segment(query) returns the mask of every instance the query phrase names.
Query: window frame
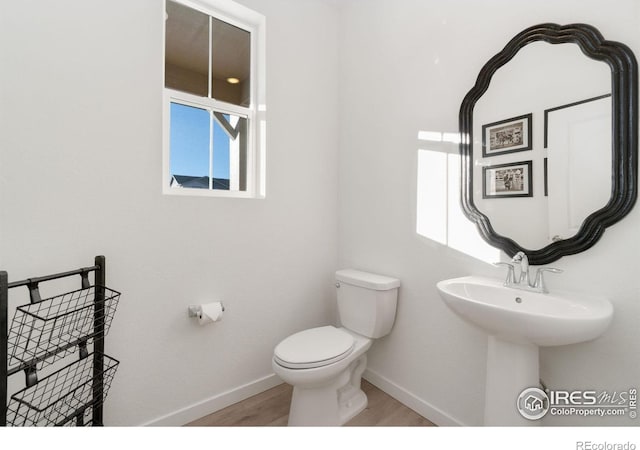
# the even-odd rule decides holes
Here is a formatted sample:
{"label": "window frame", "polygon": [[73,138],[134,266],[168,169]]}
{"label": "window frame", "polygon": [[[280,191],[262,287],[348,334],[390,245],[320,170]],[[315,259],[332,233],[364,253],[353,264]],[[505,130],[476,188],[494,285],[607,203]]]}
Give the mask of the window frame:
{"label": "window frame", "polygon": [[[266,128],[265,75],[264,63],[265,57],[265,16],[239,4],[228,0],[171,0],[249,32],[251,40],[250,71],[250,101],[248,107],[242,106],[165,87],[164,67],[165,63],[166,29],[165,25],[167,0],[163,0],[162,74],[163,104],[163,122],[162,194],[169,195],[207,197],[250,198],[264,198],[266,194],[265,174],[266,170],[265,158]],[[238,191],[215,189],[179,188],[169,186],[172,176],[170,172],[170,142],[171,116],[170,112],[172,102],[209,111],[210,118],[214,112],[236,115],[247,119],[246,191]],[[211,169],[213,155],[210,152],[210,176],[213,176]]]}

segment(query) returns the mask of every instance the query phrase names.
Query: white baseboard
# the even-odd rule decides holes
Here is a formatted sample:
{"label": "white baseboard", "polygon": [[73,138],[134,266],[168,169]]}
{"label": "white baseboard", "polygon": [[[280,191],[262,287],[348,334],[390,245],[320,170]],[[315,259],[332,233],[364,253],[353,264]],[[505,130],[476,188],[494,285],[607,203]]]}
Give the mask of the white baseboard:
{"label": "white baseboard", "polygon": [[142,424],[139,426],[180,426],[200,418],[276,386],[282,383],[282,380],[274,374],[272,374],[238,387],[193,404],[171,413]]}
{"label": "white baseboard", "polygon": [[[188,406],[176,411],[144,423],[139,426],[180,426],[200,418],[276,386],[283,382],[274,373]],[[363,378],[403,404],[429,420],[439,426],[464,426],[464,424],[369,368],[365,370]]]}
{"label": "white baseboard", "polygon": [[466,426],[464,424],[410,392],[374,371],[367,368],[363,375],[365,379],[392,397],[438,426]]}

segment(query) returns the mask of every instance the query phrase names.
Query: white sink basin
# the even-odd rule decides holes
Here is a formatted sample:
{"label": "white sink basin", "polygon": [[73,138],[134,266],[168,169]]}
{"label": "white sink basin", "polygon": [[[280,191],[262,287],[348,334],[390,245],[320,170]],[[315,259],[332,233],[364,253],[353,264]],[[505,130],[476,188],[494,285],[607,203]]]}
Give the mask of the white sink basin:
{"label": "white sink basin", "polygon": [[512,342],[534,344],[538,346],[555,346],[571,344],[592,340],[599,336],[607,329],[613,314],[612,305],[606,298],[565,292],[556,292],[545,294],[504,287],[501,281],[481,277],[469,276],[438,282],[437,287],[446,304],[463,319],[483,329],[491,335]]}
{"label": "white sink basin", "polygon": [[513,406],[524,389],[537,386],[539,382],[539,347],[573,344],[595,339],[605,331],[611,322],[613,311],[611,303],[605,298],[565,292],[555,292],[548,294],[538,293],[505,287],[500,280],[471,276],[437,282],[438,291],[445,302],[452,310],[467,322],[481,328],[488,333],[484,425],[502,426],[509,425],[526,426],[535,424]]}

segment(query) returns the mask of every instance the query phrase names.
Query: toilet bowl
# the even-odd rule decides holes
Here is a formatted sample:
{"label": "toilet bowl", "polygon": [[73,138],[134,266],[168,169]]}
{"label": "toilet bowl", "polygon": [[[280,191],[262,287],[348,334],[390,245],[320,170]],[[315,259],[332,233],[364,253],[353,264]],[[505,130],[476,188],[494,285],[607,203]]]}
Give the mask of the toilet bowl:
{"label": "toilet bowl", "polygon": [[[317,425],[336,426],[344,424],[368,406],[366,397],[360,388],[361,376],[366,366],[366,352],[371,345],[371,340],[345,329],[327,326],[306,330],[289,337],[275,348],[273,362],[273,370],[282,380],[294,387],[289,417],[289,426],[302,426]],[[304,352],[302,345],[314,338],[328,338],[328,345],[323,348],[321,339],[311,352]],[[298,355],[290,348],[297,345],[301,344]]]}
{"label": "toilet bowl", "polygon": [[281,379],[294,386],[289,415],[289,426],[337,426],[345,423],[367,407],[367,397],[361,389],[361,378],[366,366],[366,352],[371,347],[373,340],[389,333],[394,322],[399,279],[349,269],[336,272],[339,312],[343,327],[325,326],[305,330],[287,337],[275,347],[272,362],[273,370]]}

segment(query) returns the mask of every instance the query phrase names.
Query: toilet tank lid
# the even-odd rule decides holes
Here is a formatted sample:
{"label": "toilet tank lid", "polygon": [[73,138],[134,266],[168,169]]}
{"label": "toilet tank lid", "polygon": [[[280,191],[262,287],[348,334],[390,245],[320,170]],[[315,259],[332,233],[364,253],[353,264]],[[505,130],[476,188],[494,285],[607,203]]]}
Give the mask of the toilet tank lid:
{"label": "toilet tank lid", "polygon": [[375,290],[388,290],[396,288],[400,286],[400,280],[396,278],[352,269],[344,269],[336,271],[336,280],[348,284]]}

